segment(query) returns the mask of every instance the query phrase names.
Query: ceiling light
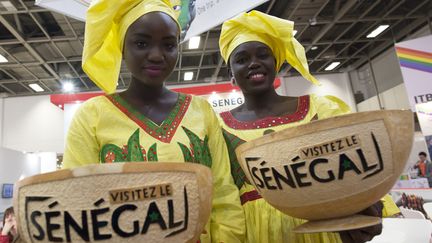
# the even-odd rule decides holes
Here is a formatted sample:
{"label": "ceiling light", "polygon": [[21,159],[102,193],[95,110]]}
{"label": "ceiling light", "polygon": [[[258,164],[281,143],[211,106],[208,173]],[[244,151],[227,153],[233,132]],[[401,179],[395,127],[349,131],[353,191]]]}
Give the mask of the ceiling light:
{"label": "ceiling light", "polygon": [[310,19],[309,18],[309,22],[311,26],[313,26],[317,24],[317,21],[315,17]]}
{"label": "ceiling light", "polygon": [[5,63],[9,61],[4,57],[4,56],[0,54],[0,63]]}
{"label": "ceiling light", "polygon": [[35,91],[38,92],[43,92],[44,90],[39,84],[35,83],[31,84],[29,84],[29,87]]}
{"label": "ceiling light", "polygon": [[311,50],[317,50],[319,48],[317,46],[313,46],[312,45]]}
{"label": "ceiling light", "polygon": [[15,11],[17,10],[15,6],[9,1],[0,1],[0,4],[5,8],[10,11]]}
{"label": "ceiling light", "polygon": [[341,62],[332,62],[330,65],[325,68],[325,71],[330,71],[336,68],[340,63]]}
{"label": "ceiling light", "polygon": [[194,36],[196,37],[191,37],[189,40],[189,49],[197,49],[199,47],[200,41],[200,36]]}
{"label": "ceiling light", "polygon": [[298,31],[297,30],[293,30],[293,36],[295,36],[296,35]]}
{"label": "ceiling light", "polygon": [[374,38],[380,34],[390,26],[388,25],[381,25],[379,26],[374,30],[367,35],[367,38]]}
{"label": "ceiling light", "polygon": [[193,72],[185,72],[184,75],[184,79],[185,81],[189,81],[193,79]]}
{"label": "ceiling light", "polygon": [[63,91],[65,92],[69,92],[73,91],[74,87],[73,83],[69,82],[65,82],[63,85]]}

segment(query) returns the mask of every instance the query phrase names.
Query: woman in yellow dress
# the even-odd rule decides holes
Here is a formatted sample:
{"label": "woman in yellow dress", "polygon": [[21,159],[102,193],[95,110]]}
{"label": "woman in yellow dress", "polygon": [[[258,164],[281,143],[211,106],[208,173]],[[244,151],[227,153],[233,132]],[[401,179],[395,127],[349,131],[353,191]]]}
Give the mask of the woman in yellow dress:
{"label": "woman in yellow dress", "polygon": [[[305,221],[285,215],[274,208],[265,201],[248,181],[238,163],[235,153],[235,148],[241,144],[269,133],[304,124],[314,120],[327,118],[350,112],[350,108],[339,98],[332,96],[321,97],[313,94],[297,97],[288,97],[278,95],[273,87],[273,83],[277,72],[285,61],[300,72],[306,79],[314,83],[319,83],[309,72],[303,47],[297,41],[293,36],[293,22],[281,19],[256,11],[241,14],[223,24],[219,43],[222,56],[230,68],[230,74],[234,83],[239,86],[245,96],[245,103],[236,108],[220,114],[224,135],[227,142],[231,163],[231,170],[236,184],[240,190],[241,202],[245,211],[247,238],[247,242],[254,243],[276,243],[280,242],[313,243],[323,242],[328,243],[343,242],[347,243],[364,242],[381,232],[381,225],[374,227],[342,233],[294,234],[291,229]],[[369,213],[379,216],[383,205],[379,203],[367,209]],[[397,213],[398,209],[391,208],[387,206],[385,212],[392,210],[389,214]],[[385,204],[394,203],[386,197]]]}
{"label": "woman in yellow dress", "polygon": [[[94,82],[107,93],[84,103],[76,113],[69,129],[64,157],[64,168],[71,168],[94,163],[107,163],[137,161],[158,162],[182,162],[197,163],[207,166],[212,170],[214,187],[211,217],[200,239],[201,242],[242,242],[244,238],[244,215],[239,199],[239,193],[230,174],[229,160],[225,143],[217,118],[209,104],[204,100],[184,94],[172,92],[164,86],[164,82],[174,69],[178,54],[179,25],[174,11],[168,0],[131,0],[127,1],[95,0],[91,4],[86,17],[85,41],[83,55],[83,69]],[[115,93],[116,84],[118,79],[122,58],[131,73],[132,79],[128,88],[123,92]]]}

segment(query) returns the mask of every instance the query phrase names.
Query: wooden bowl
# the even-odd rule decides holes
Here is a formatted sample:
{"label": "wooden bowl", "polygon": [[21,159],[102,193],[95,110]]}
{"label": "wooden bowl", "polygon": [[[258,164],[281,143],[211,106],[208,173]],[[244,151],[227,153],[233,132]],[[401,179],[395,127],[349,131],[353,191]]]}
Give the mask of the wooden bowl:
{"label": "wooden bowl", "polygon": [[20,236],[24,242],[52,242],[56,241],[71,242],[187,242],[196,243],[208,220],[211,210],[212,188],[212,175],[210,169],[199,164],[183,163],[158,163],[121,163],[92,165],[69,170],[69,169],[33,176],[17,182],[15,192],[14,204],[17,216]]}
{"label": "wooden bowl", "polygon": [[313,122],[266,135],[262,137],[239,146],[236,151],[239,161],[249,180],[266,201],[279,210],[294,217],[318,222],[325,219],[338,218],[332,227],[322,223],[321,228],[309,230],[307,232],[342,230],[357,228],[380,223],[379,219],[362,222],[363,218],[359,215],[351,224],[339,219],[359,212],[380,200],[392,187],[404,169],[412,146],[414,127],[412,111],[372,111],[345,115]]}

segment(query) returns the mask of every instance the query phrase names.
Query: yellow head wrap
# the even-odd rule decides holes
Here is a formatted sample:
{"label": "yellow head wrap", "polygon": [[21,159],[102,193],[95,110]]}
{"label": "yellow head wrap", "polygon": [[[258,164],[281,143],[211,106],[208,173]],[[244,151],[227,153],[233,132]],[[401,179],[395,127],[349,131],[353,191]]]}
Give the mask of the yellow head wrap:
{"label": "yellow head wrap", "polygon": [[222,27],[219,43],[221,54],[225,61],[227,62],[234,49],[245,42],[257,41],[266,44],[272,51],[276,59],[276,68],[279,70],[283,63],[286,61],[299,72],[305,78],[315,84],[319,84],[318,80],[310,74],[304,48],[293,36],[293,22],[265,14],[258,11],[252,11],[248,13],[243,13],[232,19],[225,22]]}
{"label": "yellow head wrap", "polygon": [[93,0],[87,12],[86,19],[84,49],[83,51],[82,64],[83,69],[94,83],[104,91],[109,94],[115,92],[120,70],[122,58],[123,41],[128,27],[140,17],[151,12],[163,12],[169,15],[179,25],[176,19],[177,15],[172,6],[170,0]]}

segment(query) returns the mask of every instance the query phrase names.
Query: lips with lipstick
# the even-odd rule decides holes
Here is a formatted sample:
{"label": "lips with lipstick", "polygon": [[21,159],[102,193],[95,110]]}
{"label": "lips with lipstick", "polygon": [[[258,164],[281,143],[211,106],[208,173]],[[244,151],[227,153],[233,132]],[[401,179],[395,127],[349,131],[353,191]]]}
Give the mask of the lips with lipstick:
{"label": "lips with lipstick", "polygon": [[145,72],[148,76],[155,77],[160,76],[162,73],[164,69],[164,67],[159,65],[148,65],[143,68]]}

